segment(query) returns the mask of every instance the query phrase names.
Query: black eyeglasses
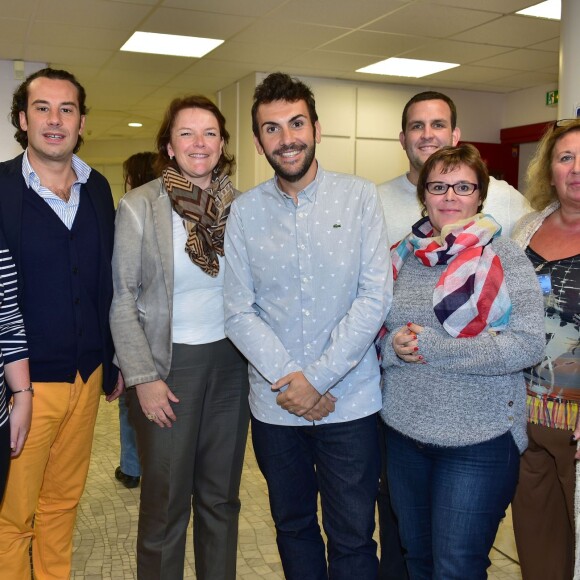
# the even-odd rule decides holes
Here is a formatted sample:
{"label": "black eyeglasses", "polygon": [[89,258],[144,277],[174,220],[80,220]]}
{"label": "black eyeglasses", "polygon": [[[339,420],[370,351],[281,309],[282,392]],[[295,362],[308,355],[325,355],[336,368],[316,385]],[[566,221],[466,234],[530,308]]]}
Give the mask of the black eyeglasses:
{"label": "black eyeglasses", "polygon": [[460,182],[453,184],[438,181],[426,182],[426,188],[429,193],[433,195],[445,195],[450,187],[453,189],[454,193],[460,196],[468,196],[474,193],[478,188],[478,184],[467,182]]}
{"label": "black eyeglasses", "polygon": [[573,124],[578,123],[580,127],[580,118],[576,118],[574,119],[561,119],[554,122],[553,129],[557,128],[566,127]]}

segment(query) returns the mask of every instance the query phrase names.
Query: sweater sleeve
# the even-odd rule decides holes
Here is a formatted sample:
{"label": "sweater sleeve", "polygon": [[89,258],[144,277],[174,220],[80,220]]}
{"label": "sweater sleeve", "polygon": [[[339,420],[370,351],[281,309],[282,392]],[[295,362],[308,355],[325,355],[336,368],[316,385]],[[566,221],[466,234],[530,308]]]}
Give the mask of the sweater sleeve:
{"label": "sweater sleeve", "polygon": [[543,298],[532,266],[522,250],[518,248],[514,242],[504,237],[494,241],[494,250],[501,260],[504,270],[505,279],[512,305],[512,311],[508,327],[499,333],[486,332],[472,338],[454,338],[437,329],[427,327],[418,335],[419,351],[430,366],[443,369],[453,368],[456,372],[479,375],[486,374],[492,376],[516,372],[536,364],[541,358],[545,347]]}

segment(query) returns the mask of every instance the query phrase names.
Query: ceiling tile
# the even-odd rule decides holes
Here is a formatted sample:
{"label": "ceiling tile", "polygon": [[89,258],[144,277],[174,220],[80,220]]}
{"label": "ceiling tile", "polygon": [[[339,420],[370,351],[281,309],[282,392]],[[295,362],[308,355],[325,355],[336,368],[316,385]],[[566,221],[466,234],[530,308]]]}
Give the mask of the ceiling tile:
{"label": "ceiling tile", "polygon": [[479,66],[495,67],[522,71],[529,70],[537,70],[550,67],[552,72],[558,72],[558,54],[550,52],[540,51],[535,51],[524,49],[518,49],[489,58],[483,59],[475,63]]}
{"label": "ceiling tile", "polygon": [[251,24],[254,19],[246,17],[204,12],[166,8],[159,8],[141,23],[139,27],[140,31],[203,37],[219,39],[228,39]]}
{"label": "ceiling tile", "polygon": [[64,23],[53,23],[48,26],[45,22],[35,21],[31,26],[29,38],[33,40],[35,44],[43,44],[47,46],[58,47],[69,47],[73,49],[80,47],[90,47],[98,50],[103,49],[110,49],[117,50],[123,45],[127,38],[126,33],[118,30],[71,26]]}
{"label": "ceiling tile", "polygon": [[410,3],[409,0],[366,0],[362,2],[344,2],[338,10],[335,0],[294,0],[273,10],[268,14],[268,18],[275,18],[289,26],[291,22],[300,22],[350,28],[356,28],[380,18]]}
{"label": "ceiling tile", "polygon": [[500,54],[504,52],[514,50],[510,47],[493,46],[488,44],[478,44],[466,42],[461,42],[449,40],[438,39],[430,41],[418,48],[401,54],[404,58],[412,58],[429,60],[447,62],[452,62],[460,64],[469,63]]}
{"label": "ceiling tile", "polygon": [[519,89],[527,88],[557,82],[558,78],[557,74],[541,72],[538,71],[534,72],[528,72],[510,75],[510,76],[495,80],[492,84],[499,86],[505,85]]}
{"label": "ceiling tile", "polygon": [[162,5],[168,8],[176,8],[200,11],[205,12],[218,13],[224,15],[237,15],[255,17],[262,17],[267,15],[278,8],[278,6],[286,4],[290,0],[219,0],[219,4],[214,0],[187,0],[163,0]]}
{"label": "ceiling tile", "polygon": [[[164,55],[116,51],[108,63],[107,68],[111,70],[128,71],[136,71],[143,75],[149,75],[154,74],[161,78],[167,78],[188,68],[194,62],[200,60],[192,57],[183,57]],[[158,75],[166,75],[164,77]]]}
{"label": "ceiling tile", "polygon": [[356,31],[347,34],[335,40],[325,43],[322,47],[327,50],[360,54],[373,55],[377,56],[377,59],[382,59],[401,54],[426,44],[430,40],[423,37],[368,31]]}
{"label": "ceiling tile", "polygon": [[370,65],[374,62],[375,58],[365,55],[359,55],[318,50],[315,50],[289,60],[287,65],[292,66],[298,66],[311,67],[325,69],[328,71],[355,71],[360,68]]}
{"label": "ceiling tile", "polygon": [[299,26],[281,26],[278,21],[270,19],[262,19],[255,22],[235,36],[232,40],[243,42],[255,42],[258,38],[261,43],[274,45],[287,44],[292,47],[303,48],[314,48],[341,36],[349,31],[350,29],[307,24],[302,24]]}
{"label": "ceiling tile", "polygon": [[517,47],[527,47],[532,39],[535,43],[552,39],[559,36],[559,22],[550,20],[520,16],[507,16],[481,26],[473,30],[453,35],[452,39],[497,45]]}
{"label": "ceiling tile", "polygon": [[228,78],[234,77],[237,80],[256,70],[256,63],[251,63],[254,66],[206,57],[197,61],[181,74],[186,75],[192,74],[201,77]]}
{"label": "ceiling tile", "polygon": [[26,20],[10,18],[0,18],[0,39],[6,43],[19,42],[26,38],[28,28],[28,24]]}
{"label": "ceiling tile", "polygon": [[466,65],[440,72],[422,79],[428,83],[430,78],[439,81],[456,81],[468,83],[476,82],[480,83],[485,82],[491,82],[508,76],[512,74],[516,74],[520,71],[515,70],[511,71],[507,69],[500,69],[489,67]]}
{"label": "ceiling tile", "polygon": [[399,33],[403,30],[409,30],[416,35],[422,35],[433,38],[445,38],[458,32],[468,30],[498,17],[492,13],[445,6],[422,2],[412,4],[404,7],[395,13],[376,21],[364,28],[371,30],[376,30],[384,32]]}
{"label": "ceiling tile", "polygon": [[260,63],[267,66],[275,65],[277,63],[284,62],[291,58],[293,55],[306,53],[307,49],[301,46],[299,49],[284,43],[274,45],[262,42],[256,43],[230,41],[216,48],[211,54],[212,58],[219,60],[231,62],[250,63]]}
{"label": "ceiling tile", "polygon": [[38,0],[20,0],[17,2],[2,2],[2,18],[14,18],[27,20],[33,17],[35,13],[38,2]]}
{"label": "ceiling tile", "polygon": [[[118,3],[113,6],[106,1],[98,0],[57,0],[38,0],[36,10],[34,15],[35,21],[39,21],[45,24],[49,23],[64,24],[70,27],[84,27],[88,24],[93,28],[125,30],[133,30],[139,23],[152,10],[150,6],[132,4]],[[111,8],[114,8],[115,17],[111,18]]]}
{"label": "ceiling tile", "polygon": [[70,47],[48,46],[44,44],[37,44],[27,44],[23,55],[22,56],[25,60],[46,62],[51,63],[64,63],[66,67],[75,68],[82,65],[98,67],[102,66],[117,53],[113,50],[100,50],[83,47]]}
{"label": "ceiling tile", "polygon": [[483,1],[479,0],[430,0],[434,4],[452,6],[463,8],[468,8],[493,12],[504,15],[510,14],[538,3],[542,0],[487,0]]}
{"label": "ceiling tile", "polygon": [[531,48],[535,50],[541,50],[550,51],[554,52],[559,53],[560,47],[560,37],[558,37],[545,41],[533,44],[528,45],[528,48]]}

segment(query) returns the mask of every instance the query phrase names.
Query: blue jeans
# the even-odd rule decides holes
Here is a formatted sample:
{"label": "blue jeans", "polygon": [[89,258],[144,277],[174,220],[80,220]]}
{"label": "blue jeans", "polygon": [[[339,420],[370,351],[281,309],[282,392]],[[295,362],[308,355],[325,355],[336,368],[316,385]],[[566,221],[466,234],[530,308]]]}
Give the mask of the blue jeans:
{"label": "blue jeans", "polygon": [[486,571],[490,564],[488,556],[501,519],[514,494],[519,470],[519,452],[509,432],[489,441],[474,445],[459,447],[440,447],[419,443],[387,427],[387,473],[393,507],[398,519],[401,538],[406,557],[409,574],[412,580],[478,580],[487,578]]}
{"label": "blue jeans", "polygon": [[379,441],[381,453],[381,471],[379,489],[377,500],[377,510],[379,526],[379,535],[381,552],[378,576],[379,580],[408,580],[409,577],[400,538],[398,522],[392,507],[388,483],[386,447],[385,436],[387,427],[379,415],[378,419],[379,431]]}
{"label": "blue jeans", "polygon": [[138,455],[135,430],[129,421],[128,410],[128,404],[126,396],[124,392],[118,399],[120,431],[120,466],[123,473],[130,476],[138,477],[142,474]]}
{"label": "blue jeans", "polygon": [[[297,427],[272,425],[261,422],[252,417],[252,438],[257,462],[268,484],[270,506],[277,533],[277,542],[285,576],[289,580],[352,580],[356,578],[376,580],[378,569],[376,543],[372,538],[375,525],[374,516],[380,466],[376,415],[345,423]],[[320,492],[323,526],[328,539],[328,565],[326,560],[325,549],[317,518],[317,497]]]}

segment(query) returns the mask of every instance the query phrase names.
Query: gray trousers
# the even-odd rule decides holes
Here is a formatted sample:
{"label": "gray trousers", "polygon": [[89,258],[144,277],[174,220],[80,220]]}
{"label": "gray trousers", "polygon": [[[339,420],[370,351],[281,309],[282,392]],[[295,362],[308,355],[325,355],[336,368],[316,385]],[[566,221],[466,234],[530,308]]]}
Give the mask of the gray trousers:
{"label": "gray trousers", "polygon": [[186,535],[192,507],[194,511],[194,549],[197,580],[235,580],[239,513],[240,509],[239,491],[249,420],[247,363],[228,339],[196,346],[174,344],[171,370],[166,382],[180,402],[172,405],[177,419],[171,428],[161,428],[144,417],[135,390],[129,390],[130,418],[136,429],[139,454],[142,467],[141,493],[137,545],[137,568],[139,580],[178,580],[183,578]]}

